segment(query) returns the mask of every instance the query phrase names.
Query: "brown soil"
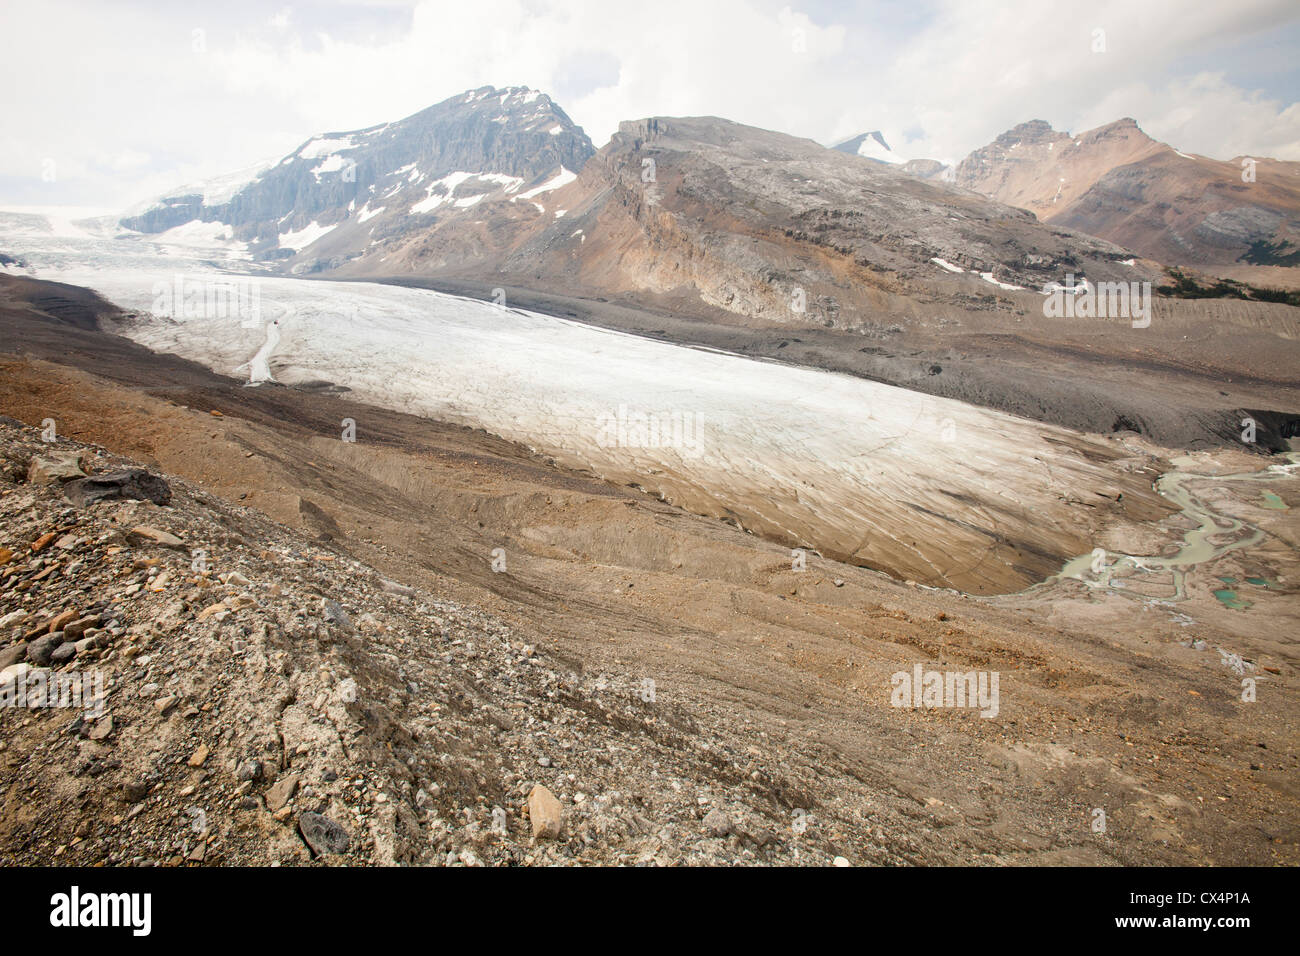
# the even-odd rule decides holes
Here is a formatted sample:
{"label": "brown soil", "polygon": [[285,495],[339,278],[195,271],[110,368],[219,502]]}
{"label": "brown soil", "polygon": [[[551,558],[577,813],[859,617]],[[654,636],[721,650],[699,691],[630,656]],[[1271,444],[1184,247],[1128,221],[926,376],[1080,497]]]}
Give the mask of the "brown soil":
{"label": "brown soil", "polygon": [[[12,306],[0,310],[9,355],[0,362],[0,411],[32,424],[54,417],[62,434],[130,455],[315,536],[386,575],[490,612],[585,672],[655,677],[660,696],[679,695],[752,739],[754,746],[826,779],[807,795],[815,805],[871,808],[880,840],[902,859],[919,863],[1290,864],[1300,863],[1300,801],[1295,744],[1299,562],[1294,514],[1300,499],[1294,482],[1273,486],[1291,511],[1263,511],[1224,488],[1225,507],[1245,508],[1267,533],[1265,544],[1190,575],[1190,600],[1170,608],[1090,595],[1073,583],[989,600],[923,588],[809,555],[807,572],[793,572],[788,551],[729,527],[563,469],[489,435],[290,388],[244,388],[192,364]],[[918,663],[937,670],[991,670],[1001,674],[1001,708],[991,720],[966,710],[907,710],[890,706],[890,676]],[[1216,574],[1258,574],[1275,582],[1246,612],[1226,610],[1211,596]],[[1221,663],[1216,647],[1245,657],[1260,675],[1258,703],[1240,701],[1240,678]],[[1163,525],[1132,526],[1107,547],[1174,540],[1177,517]],[[357,420],[357,443],[339,441],[339,422]],[[1224,452],[1226,466],[1249,468],[1251,456]],[[1090,829],[1097,807],[1107,814],[1105,834]],[[495,548],[505,550],[506,572],[491,570]]]}

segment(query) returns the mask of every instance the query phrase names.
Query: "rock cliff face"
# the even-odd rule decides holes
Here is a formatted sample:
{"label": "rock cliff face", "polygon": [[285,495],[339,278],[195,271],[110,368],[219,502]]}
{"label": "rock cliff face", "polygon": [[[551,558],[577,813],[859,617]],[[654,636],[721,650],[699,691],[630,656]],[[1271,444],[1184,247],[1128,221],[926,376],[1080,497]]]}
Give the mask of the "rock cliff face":
{"label": "rock cliff face", "polygon": [[970,155],[956,168],[956,185],[1034,212],[1041,220],[1090,233],[1125,246],[1146,257],[1171,265],[1211,265],[1215,264],[1294,265],[1300,262],[1300,163],[1242,157],[1224,162],[1182,153],[1147,136],[1132,119],[1127,118],[1075,136],[1054,130],[1042,119],[1019,125]]}
{"label": "rock cliff face", "polygon": [[328,237],[322,245],[337,257],[333,265],[365,251],[371,236],[427,227],[442,209],[465,209],[489,195],[516,193],[568,170],[579,170],[594,150],[589,139],[546,94],[520,87],[503,90],[484,87],[447,100],[400,121],[357,131],[316,135],[278,163],[218,182],[183,188],[136,215],[121,219],[125,228],[153,234],[198,222],[228,226],[230,238],[246,244],[257,259],[294,259],[300,271],[321,266],[313,255],[300,252]]}

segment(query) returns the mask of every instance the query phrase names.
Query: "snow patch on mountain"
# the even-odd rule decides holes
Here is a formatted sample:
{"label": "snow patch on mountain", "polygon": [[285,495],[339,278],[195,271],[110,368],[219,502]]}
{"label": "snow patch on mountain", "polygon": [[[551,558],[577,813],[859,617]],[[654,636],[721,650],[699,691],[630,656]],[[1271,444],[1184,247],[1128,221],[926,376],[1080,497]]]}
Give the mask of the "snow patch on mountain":
{"label": "snow patch on mountain", "polygon": [[353,148],[355,144],[353,135],[337,137],[318,137],[308,141],[295,153],[283,159],[281,165],[291,162],[295,159],[309,160],[325,157],[345,149]]}
{"label": "snow patch on mountain", "polygon": [[576,180],[577,175],[561,165],[559,173],[539,186],[518,195],[513,198],[527,200],[539,195],[562,187]]}
{"label": "snow patch on mountain", "polygon": [[300,230],[281,233],[279,237],[279,244],[281,248],[287,248],[299,251],[315,242],[336,228],[337,224],[326,226],[320,226],[318,222],[313,221]]}
{"label": "snow patch on mountain", "polygon": [[180,240],[215,241],[217,233],[200,232],[191,237],[194,221],[232,226],[231,240],[245,241],[250,257],[289,270],[325,270],[355,259],[369,243],[365,231],[342,230],[325,259],[290,264],[284,250],[301,251],[335,228],[322,223],[363,222],[385,211],[385,238],[402,239],[404,231],[426,229],[429,223],[404,222],[406,217],[490,205],[491,201],[513,197],[526,186],[548,179],[534,195],[568,184],[595,149],[588,138],[544,92],[523,87],[500,89],[484,87],[438,103],[400,120],[355,131],[319,134],[306,140],[290,155],[202,184],[174,191],[143,209],[116,218],[113,225],[152,237],[184,225]]}
{"label": "snow patch on mountain", "polygon": [[329,173],[338,172],[347,168],[351,163],[338,153],[332,153],[326,157],[323,161],[311,170],[312,174],[318,184],[321,182],[322,175]]}
{"label": "snow patch on mountain", "polygon": [[892,164],[901,164],[907,161],[891,149],[879,130],[861,134],[832,147],[833,149],[880,162]]}
{"label": "snow patch on mountain", "polygon": [[[427,213],[449,203],[457,208],[469,208],[496,191],[513,192],[523,185],[523,180],[517,177],[496,173],[480,173],[457,171],[430,183],[426,188],[426,198],[414,204],[410,209],[412,215]],[[479,192],[470,195],[453,198],[457,189],[466,184],[479,187]]]}
{"label": "snow patch on mountain", "polygon": [[1009,283],[1002,282],[994,278],[994,274],[991,272],[983,272],[979,273],[980,277],[985,281],[995,285],[1004,290],[1013,291],[1022,291],[1025,287]]}

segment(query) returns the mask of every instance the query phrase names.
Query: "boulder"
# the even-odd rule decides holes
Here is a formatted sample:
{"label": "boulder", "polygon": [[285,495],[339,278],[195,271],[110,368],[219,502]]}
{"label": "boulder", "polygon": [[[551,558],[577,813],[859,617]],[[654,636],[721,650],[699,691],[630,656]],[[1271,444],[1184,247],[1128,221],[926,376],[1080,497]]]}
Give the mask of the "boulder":
{"label": "boulder", "polygon": [[298,819],[299,831],[315,856],[345,853],[350,846],[351,834],[337,822],[321,814],[313,812],[303,812]]}
{"label": "boulder", "polygon": [[139,468],[127,468],[105,474],[68,481],[62,488],[67,498],[80,507],[99,501],[121,499],[148,500],[159,505],[168,505],[171,499],[171,490],[166,480]]}
{"label": "boulder", "polygon": [[127,538],[133,545],[146,542],[169,548],[179,549],[184,547],[184,542],[178,537],[168,532],[148,526],[138,526],[128,531]]}
{"label": "boulder", "polygon": [[32,641],[27,647],[27,659],[34,664],[41,667],[48,666],[51,662],[53,651],[63,643],[61,634],[57,635],[47,635]]}
{"label": "boulder", "polygon": [[732,823],[728,815],[719,808],[713,808],[705,817],[703,823],[710,835],[717,838],[725,837],[733,831]]}
{"label": "boulder", "polygon": [[563,808],[559,801],[544,785],[534,785],[528,799],[529,813],[534,839],[558,839],[563,827]]}
{"label": "boulder", "polygon": [[81,457],[79,453],[71,452],[55,452],[50,454],[34,456],[29,464],[27,478],[31,484],[48,484],[58,481],[68,481],[87,477],[81,465]]}

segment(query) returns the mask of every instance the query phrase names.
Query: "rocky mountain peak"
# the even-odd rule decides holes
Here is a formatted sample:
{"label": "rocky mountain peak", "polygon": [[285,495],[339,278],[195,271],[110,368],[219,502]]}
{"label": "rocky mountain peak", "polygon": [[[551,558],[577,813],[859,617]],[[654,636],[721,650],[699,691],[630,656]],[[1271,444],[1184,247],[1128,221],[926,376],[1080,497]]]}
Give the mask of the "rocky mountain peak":
{"label": "rocky mountain peak", "polygon": [[1107,239],[1152,259],[1177,264],[1223,263],[1282,264],[1274,250],[1288,249],[1294,241],[1293,221],[1300,199],[1287,163],[1269,168],[1249,197],[1238,195],[1238,167],[1181,152],[1150,137],[1132,117],[1126,117],[1074,135],[1055,131],[1041,119],[1020,124],[966,157],[956,169],[956,184],[994,199],[1032,211],[1041,219]]}
{"label": "rocky mountain peak", "polygon": [[520,86],[502,89],[486,86],[454,96],[403,119],[351,131],[318,134],[269,167],[254,170],[247,180],[218,192],[199,185],[165,197],[138,214],[121,219],[123,227],[149,234],[212,224],[258,259],[291,260],[348,222],[358,227],[379,215],[382,219],[365,227],[366,235],[380,228],[391,234],[401,222],[435,212],[467,208],[489,192],[520,188],[582,166],[595,150],[588,136],[544,92]]}
{"label": "rocky mountain peak", "polygon": [[1038,143],[1066,137],[1068,134],[1057,132],[1047,121],[1036,119],[1022,123],[999,135],[995,140],[995,144],[1006,146],[1016,143]]}
{"label": "rocky mountain peak", "polygon": [[1157,142],[1144,132],[1133,118],[1125,117],[1090,131],[1083,135],[1088,142],[1095,142],[1108,139],[1133,139],[1146,143],[1153,143]]}
{"label": "rocky mountain peak", "polygon": [[861,134],[832,147],[834,150],[878,161],[892,163],[901,163],[905,161],[893,151],[879,129]]}

